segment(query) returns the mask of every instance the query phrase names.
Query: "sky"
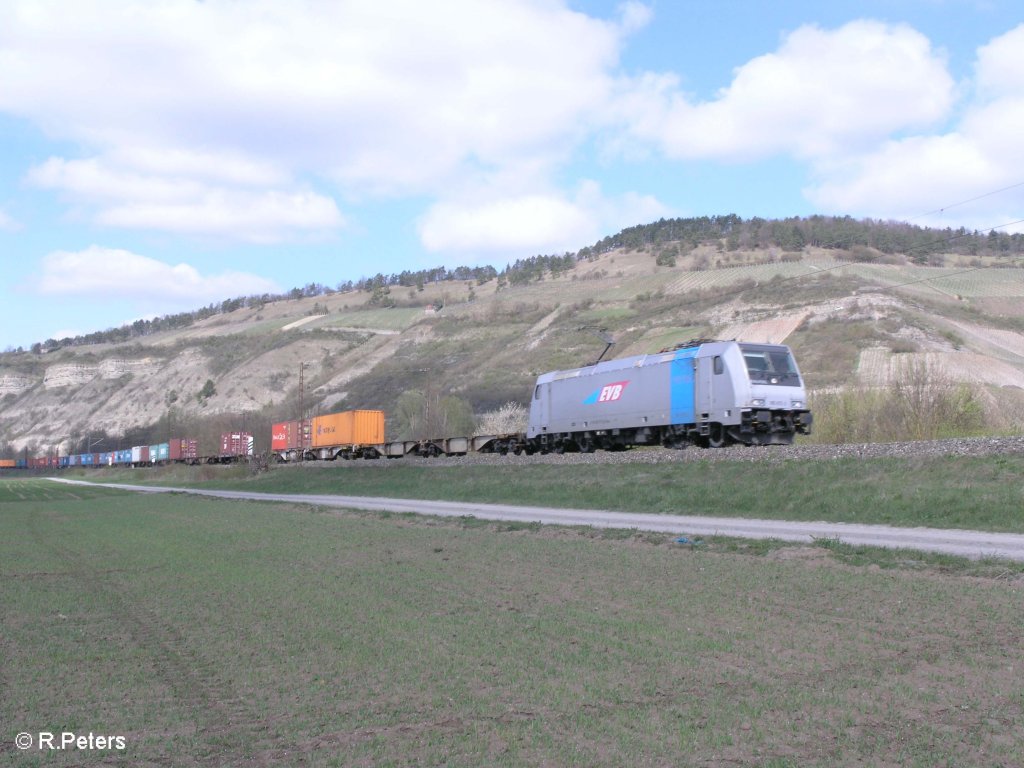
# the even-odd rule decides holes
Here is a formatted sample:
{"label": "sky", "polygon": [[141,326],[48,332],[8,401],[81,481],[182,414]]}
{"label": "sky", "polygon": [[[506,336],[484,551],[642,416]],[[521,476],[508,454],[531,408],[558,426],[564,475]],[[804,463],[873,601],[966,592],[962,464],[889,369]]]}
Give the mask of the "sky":
{"label": "sky", "polygon": [[1022,231],[1024,203],[1024,9],[1010,0],[715,0],[433,0],[4,0],[0,5],[0,351],[196,308],[222,299],[443,265],[504,265],[520,257],[576,251],[626,227],[666,218],[726,214],[772,218],[829,214],[985,230]]}

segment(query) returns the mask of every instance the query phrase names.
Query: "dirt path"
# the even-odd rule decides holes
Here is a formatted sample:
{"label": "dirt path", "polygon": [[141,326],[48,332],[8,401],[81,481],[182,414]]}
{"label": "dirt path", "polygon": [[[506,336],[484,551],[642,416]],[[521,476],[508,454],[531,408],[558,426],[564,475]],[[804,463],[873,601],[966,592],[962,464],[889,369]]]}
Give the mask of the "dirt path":
{"label": "dirt path", "polygon": [[[101,484],[105,486],[144,493],[187,493],[226,499],[281,502],[398,513],[410,513],[447,517],[473,516],[481,519],[606,528],[619,528],[702,536],[716,535],[757,539],[771,538],[806,543],[821,539],[834,539],[844,543],[937,552],[973,558],[990,557],[1024,560],[1024,535],[950,529],[900,528],[891,526],[817,522],[791,522],[755,519],[631,513],[493,504],[316,494],[282,494],[115,484]],[[57,482],[92,485],[86,481],[50,478]]]}

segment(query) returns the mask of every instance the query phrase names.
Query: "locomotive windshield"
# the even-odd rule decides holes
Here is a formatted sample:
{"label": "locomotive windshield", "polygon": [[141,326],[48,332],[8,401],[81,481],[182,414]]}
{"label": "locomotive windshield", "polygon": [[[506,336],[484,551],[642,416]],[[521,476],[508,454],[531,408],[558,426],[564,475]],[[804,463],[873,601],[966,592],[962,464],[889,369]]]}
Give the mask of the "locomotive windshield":
{"label": "locomotive windshield", "polygon": [[756,383],[789,386],[800,386],[801,382],[794,360],[788,348],[750,345],[740,345],[751,383]]}

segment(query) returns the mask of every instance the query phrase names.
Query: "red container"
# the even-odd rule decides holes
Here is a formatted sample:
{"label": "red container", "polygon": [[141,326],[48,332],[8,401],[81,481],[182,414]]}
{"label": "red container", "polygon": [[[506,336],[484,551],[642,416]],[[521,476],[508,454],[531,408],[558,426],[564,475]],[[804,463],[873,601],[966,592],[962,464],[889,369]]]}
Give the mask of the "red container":
{"label": "red container", "polygon": [[172,461],[184,461],[198,458],[198,445],[197,440],[188,438],[174,438],[169,441],[169,459]]}
{"label": "red container", "polygon": [[220,455],[222,458],[231,457],[239,457],[252,456],[254,453],[254,439],[250,432],[234,432],[232,433],[226,433],[221,435],[221,451]]}
{"label": "red container", "polygon": [[140,461],[143,463],[148,463],[150,460],[150,449],[148,445],[146,446],[140,446]]}
{"label": "red container", "polygon": [[293,420],[272,424],[272,432],[271,449],[277,451],[284,451],[301,448],[306,448],[310,446],[310,420]]}

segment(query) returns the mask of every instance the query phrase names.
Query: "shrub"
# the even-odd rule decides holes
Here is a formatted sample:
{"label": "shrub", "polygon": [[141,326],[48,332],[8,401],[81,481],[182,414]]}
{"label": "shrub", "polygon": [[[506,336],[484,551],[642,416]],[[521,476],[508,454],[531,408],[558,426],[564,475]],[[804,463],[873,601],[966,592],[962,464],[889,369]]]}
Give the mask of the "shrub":
{"label": "shrub", "polygon": [[525,432],[528,422],[528,409],[520,403],[512,401],[507,403],[496,410],[484,414],[479,418],[476,434],[481,435],[495,435]]}
{"label": "shrub", "polygon": [[909,440],[926,440],[975,434],[986,428],[984,408],[972,389],[966,384],[954,382],[924,361],[912,361],[905,365],[887,387],[877,388],[861,386],[815,395],[812,404],[815,417],[815,442],[828,443],[871,442]]}
{"label": "shrub", "polygon": [[453,395],[443,396],[433,391],[407,390],[398,397],[396,412],[398,439],[424,439],[473,434],[475,423],[471,407],[465,399]]}

